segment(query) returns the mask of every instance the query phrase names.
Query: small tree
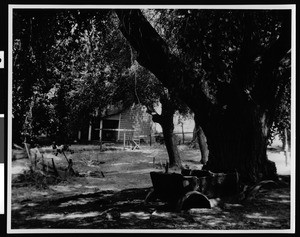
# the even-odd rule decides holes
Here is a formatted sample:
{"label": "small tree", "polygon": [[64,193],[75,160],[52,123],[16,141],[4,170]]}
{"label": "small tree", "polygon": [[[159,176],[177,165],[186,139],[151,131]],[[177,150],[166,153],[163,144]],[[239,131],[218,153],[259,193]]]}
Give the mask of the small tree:
{"label": "small tree", "polygon": [[[179,101],[172,97],[169,91],[165,88],[162,85],[156,78],[156,77],[147,70],[139,65],[134,61],[129,71],[120,78],[117,83],[117,89],[114,98],[115,101],[121,101],[126,106],[136,103],[146,106],[147,112],[152,116],[152,120],[160,125],[162,128],[164,139],[169,158],[169,163],[170,167],[175,166],[181,167],[181,161],[177,145],[177,140],[175,134],[173,133],[174,127],[173,117],[176,111],[183,111],[187,110],[187,107],[182,105]],[[155,108],[161,105],[161,112],[159,113]]]}

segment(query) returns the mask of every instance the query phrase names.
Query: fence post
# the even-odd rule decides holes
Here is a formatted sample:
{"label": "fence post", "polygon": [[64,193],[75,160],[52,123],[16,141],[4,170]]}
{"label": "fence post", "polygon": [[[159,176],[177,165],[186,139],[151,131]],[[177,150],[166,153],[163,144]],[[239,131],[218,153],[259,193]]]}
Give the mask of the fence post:
{"label": "fence post", "polygon": [[184,144],[185,140],[185,136],[184,131],[183,122],[181,126],[182,126],[182,144]]}
{"label": "fence post", "polygon": [[124,131],[123,136],[123,148],[125,151],[126,139],[126,131]]}
{"label": "fence post", "polygon": [[100,151],[102,151],[102,134],[100,137]]}

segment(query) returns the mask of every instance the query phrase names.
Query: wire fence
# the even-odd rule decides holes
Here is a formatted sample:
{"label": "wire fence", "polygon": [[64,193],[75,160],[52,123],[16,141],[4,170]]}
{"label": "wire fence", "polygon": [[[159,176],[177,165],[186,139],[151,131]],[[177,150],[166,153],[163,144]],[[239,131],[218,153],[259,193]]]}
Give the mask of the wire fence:
{"label": "wire fence", "polygon": [[[195,137],[194,132],[175,132],[172,134],[174,134],[176,138],[177,144],[188,144],[192,142],[194,138]],[[164,138],[163,133],[156,133],[151,135],[152,140],[151,138],[152,143],[164,143]]]}
{"label": "wire fence", "polygon": [[[154,133],[138,135],[136,130],[128,129],[99,129],[100,131],[100,136],[99,141],[101,149],[104,143],[108,143],[112,141],[106,141],[104,137],[103,139],[102,133],[106,131],[115,132],[121,132],[122,135],[118,137],[117,141],[116,142],[124,144],[123,145],[124,149],[129,146],[136,148],[140,146],[141,145],[147,145],[151,146],[155,144],[164,144],[164,136],[162,132],[158,132]],[[176,132],[172,133],[174,134],[176,138],[176,142],[178,145],[185,144],[190,144],[193,140],[194,136],[194,132]]]}

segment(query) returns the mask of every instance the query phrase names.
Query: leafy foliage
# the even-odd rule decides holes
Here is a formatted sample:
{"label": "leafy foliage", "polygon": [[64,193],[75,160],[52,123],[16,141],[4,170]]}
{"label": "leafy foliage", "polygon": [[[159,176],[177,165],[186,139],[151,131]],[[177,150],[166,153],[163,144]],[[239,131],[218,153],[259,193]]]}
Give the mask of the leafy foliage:
{"label": "leafy foliage", "polygon": [[276,106],[274,113],[274,123],[271,129],[270,137],[270,141],[273,141],[274,135],[279,134],[280,139],[282,140],[283,144],[285,144],[287,139],[289,147],[291,144],[291,89],[290,66],[289,68],[290,63],[289,60],[286,59],[282,61],[280,69],[277,76],[281,79],[280,87],[277,92],[278,96],[277,95]]}
{"label": "leafy foliage", "polygon": [[[149,15],[143,11],[135,9],[119,9],[115,11],[119,18],[121,31],[138,53],[138,62],[150,70],[167,88],[190,107],[195,114],[196,124],[202,127],[206,136],[209,150],[209,160],[205,167],[216,172],[224,172],[235,169],[242,174],[245,182],[255,182],[262,178],[274,178],[276,174],[275,164],[268,161],[266,150],[270,129],[274,122],[275,113],[282,90],[281,80],[277,75],[280,69],[280,61],[285,57],[289,58],[289,53],[291,46],[291,10],[285,10],[246,10],[193,10],[185,9],[159,10],[157,15],[153,9]],[[159,17],[164,17],[163,11],[167,11],[166,20],[170,16],[170,23],[173,27],[168,28],[168,20],[161,30],[155,30],[156,24],[160,29]],[[165,37],[167,30],[176,33],[175,37]]]}
{"label": "leafy foliage", "polygon": [[[241,81],[240,76],[241,73],[245,74],[249,72],[242,85],[243,89],[251,91],[258,76],[258,71],[262,61],[262,57],[253,58],[246,72],[242,66],[241,68],[240,60],[244,52],[249,54],[249,59],[256,54],[261,55],[279,36],[281,28],[281,19],[280,12],[276,11],[209,10],[187,9],[162,9],[156,10],[153,9],[149,10],[142,10],[144,14],[163,39],[167,42],[171,52],[177,56],[194,71],[194,84],[201,83],[208,97],[215,103],[219,102],[224,103],[224,96],[218,97],[226,86],[234,81]],[[246,50],[243,48],[248,37],[252,40]]]}
{"label": "leafy foliage", "polygon": [[[28,135],[32,137],[43,133],[62,142],[72,139],[78,129],[88,123],[95,114],[99,114],[111,101],[115,86],[115,82],[126,69],[129,60],[128,55],[128,46],[124,47],[124,40],[115,26],[114,17],[109,11],[73,10],[59,10],[55,11],[49,10],[42,11],[34,10],[30,11],[24,10],[15,11],[14,19],[18,24],[13,30],[24,33],[14,34],[14,99],[13,103],[15,120],[14,129],[15,138],[20,138],[20,132],[25,131],[23,124],[27,127]],[[30,39],[27,46],[28,37]]]}
{"label": "leafy foliage", "polygon": [[13,124],[13,138],[17,141],[21,141],[21,132],[23,131],[29,135],[31,135],[28,129],[28,121],[32,119],[28,118],[33,115],[30,111],[33,105],[31,102],[36,94],[43,93],[49,89],[49,83],[50,75],[47,66],[48,57],[47,52],[50,48],[53,41],[53,36],[52,32],[53,28],[53,18],[56,12],[52,11],[22,10],[15,10],[14,13],[13,52],[13,106],[13,113],[14,117]]}
{"label": "leafy foliage", "polygon": [[[267,116],[266,125],[268,136],[272,136],[272,123],[281,132],[290,126],[289,106],[290,55],[284,55],[286,60],[279,63],[277,52],[287,53],[285,48],[274,50],[287,31],[284,22],[288,19],[286,11],[266,11],[175,9],[143,9],[143,13],[165,42],[160,49],[165,53],[167,47],[170,52],[169,59],[152,47],[144,56],[139,50],[135,52],[116,27],[120,23],[117,17],[108,10],[19,10],[14,12],[15,27],[14,32],[14,76],[13,90],[14,138],[19,137],[22,130],[32,136],[46,133],[54,138],[72,139],[76,136],[75,132],[87,124],[93,116],[98,115],[108,104],[119,102],[124,104],[141,103],[150,109],[163,99],[170,99],[169,104],[186,114],[188,110],[182,101],[190,106],[202,121],[199,123],[208,134],[208,142],[213,143],[220,133],[220,128],[225,133],[224,142],[214,142],[216,146],[232,139],[227,139],[228,133],[251,120],[250,111],[254,111],[261,116]],[[138,65],[141,59],[151,61],[153,74]],[[149,60],[152,51],[159,55],[157,60]],[[221,121],[230,121],[225,127],[221,125]],[[157,66],[166,69],[153,72]],[[159,65],[166,60],[170,60],[164,66]],[[237,123],[233,122],[233,118],[243,122]],[[141,27],[136,37],[141,36]],[[138,45],[144,49],[147,45]]]}

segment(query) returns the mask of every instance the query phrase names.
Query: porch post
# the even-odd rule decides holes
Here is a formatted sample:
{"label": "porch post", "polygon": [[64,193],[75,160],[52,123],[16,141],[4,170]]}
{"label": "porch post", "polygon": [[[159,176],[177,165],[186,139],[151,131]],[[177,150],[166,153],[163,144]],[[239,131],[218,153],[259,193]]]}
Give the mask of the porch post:
{"label": "porch post", "polygon": [[99,133],[99,138],[102,139],[102,132],[103,124],[103,120],[100,120],[100,124],[99,128],[100,126]]}
{"label": "porch post", "polygon": [[[119,120],[118,129],[121,129],[121,112],[119,115]],[[118,140],[120,140],[120,130],[118,130]]]}
{"label": "porch post", "polygon": [[126,133],[124,130],[123,137],[123,148],[125,151],[126,141]]}
{"label": "porch post", "polygon": [[89,123],[88,139],[88,141],[91,141],[92,127],[91,120]]}

